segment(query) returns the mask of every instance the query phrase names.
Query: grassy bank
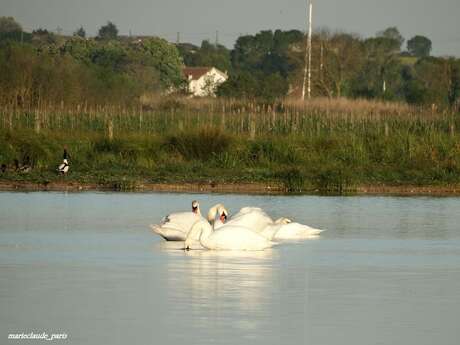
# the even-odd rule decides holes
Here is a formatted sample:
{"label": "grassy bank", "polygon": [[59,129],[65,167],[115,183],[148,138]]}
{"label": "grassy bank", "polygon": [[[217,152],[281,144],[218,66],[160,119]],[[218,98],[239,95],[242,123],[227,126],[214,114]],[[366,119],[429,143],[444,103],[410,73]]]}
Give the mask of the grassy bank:
{"label": "grassy bank", "polygon": [[[456,185],[460,183],[460,117],[454,114],[419,108],[411,108],[402,104],[322,99],[304,103],[288,102],[271,105],[233,101],[164,99],[160,100],[145,100],[144,105],[134,108],[99,107],[91,109],[82,105],[73,108],[45,105],[37,109],[2,108],[0,130],[0,162],[11,165],[15,158],[22,162],[28,155],[34,168],[29,173],[20,173],[11,168],[0,176],[2,181],[23,181],[43,183],[58,181],[94,183],[122,190],[131,190],[144,183],[168,183],[172,184],[193,183],[274,183],[289,191],[313,191],[341,193],[355,190],[360,186],[392,185],[437,186]],[[71,170],[69,176],[58,176],[55,169],[62,159],[62,149],[65,144],[70,154]]]}

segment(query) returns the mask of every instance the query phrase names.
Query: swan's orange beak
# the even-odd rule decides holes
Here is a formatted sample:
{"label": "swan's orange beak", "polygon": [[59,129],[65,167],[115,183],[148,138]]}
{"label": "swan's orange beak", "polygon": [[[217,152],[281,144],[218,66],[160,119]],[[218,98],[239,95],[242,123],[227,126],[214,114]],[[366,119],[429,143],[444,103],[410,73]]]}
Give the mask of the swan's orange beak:
{"label": "swan's orange beak", "polygon": [[196,214],[198,209],[198,207],[192,207],[192,212]]}
{"label": "swan's orange beak", "polygon": [[222,213],[220,217],[220,221],[223,223],[225,223],[225,222],[227,218],[226,214],[224,213]]}

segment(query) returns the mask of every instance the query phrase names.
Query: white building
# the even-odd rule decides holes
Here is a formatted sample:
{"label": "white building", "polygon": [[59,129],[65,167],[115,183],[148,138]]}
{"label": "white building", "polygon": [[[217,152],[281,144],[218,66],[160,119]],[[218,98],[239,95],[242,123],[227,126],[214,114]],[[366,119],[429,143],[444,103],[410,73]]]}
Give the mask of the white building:
{"label": "white building", "polygon": [[186,67],[183,69],[183,73],[188,83],[188,90],[191,95],[200,97],[209,96],[215,96],[216,88],[223,83],[228,79],[228,75],[214,67]]}

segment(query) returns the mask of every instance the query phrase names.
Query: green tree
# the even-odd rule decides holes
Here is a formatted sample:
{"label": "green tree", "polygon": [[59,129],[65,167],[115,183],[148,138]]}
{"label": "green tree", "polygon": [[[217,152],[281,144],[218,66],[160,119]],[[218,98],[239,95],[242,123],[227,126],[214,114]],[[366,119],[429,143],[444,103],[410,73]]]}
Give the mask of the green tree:
{"label": "green tree", "polygon": [[384,37],[373,37],[365,40],[364,43],[367,51],[376,54],[384,53],[386,55],[392,54],[396,54],[400,52],[400,46],[398,41],[392,38]]}
{"label": "green tree", "polygon": [[[319,62],[318,66],[313,66],[312,73],[313,90],[316,95],[324,95],[330,97],[340,97],[349,95],[350,91],[350,82],[362,67],[364,58],[363,45],[360,39],[356,36],[344,33],[337,33],[332,35],[324,31],[320,36],[315,36],[314,43],[312,50],[312,55],[314,55],[314,60]],[[299,71],[302,76],[304,63],[302,60]],[[302,55],[305,55],[303,50]]]}
{"label": "green tree", "polygon": [[257,93],[259,85],[257,80],[252,73],[243,71],[231,75],[227,81],[219,86],[216,92],[217,96],[220,96],[232,98],[240,98],[247,99],[254,98]]}
{"label": "green tree", "polygon": [[252,72],[242,71],[230,76],[229,79],[218,87],[216,94],[220,96],[232,98],[255,99],[260,99],[271,102],[286,95],[289,87],[287,80],[277,73],[268,75],[266,75],[260,72]]}
{"label": "green tree", "polygon": [[85,38],[86,36],[86,32],[82,26],[80,26],[80,28],[76,30],[73,34],[75,36],[82,37],[80,38]]}
{"label": "green tree", "polygon": [[454,105],[456,99],[460,93],[459,86],[459,77],[458,63],[455,59],[449,58],[450,59],[430,57],[418,59],[409,76],[406,88],[406,98],[409,103],[427,104],[430,105],[434,104],[445,107]]}
{"label": "green tree", "polygon": [[117,38],[118,34],[118,29],[115,24],[110,21],[108,21],[106,25],[101,26],[98,32],[98,38],[102,40],[113,40]]}
{"label": "green tree", "polygon": [[353,96],[356,97],[394,99],[402,96],[401,85],[402,82],[400,74],[402,68],[399,57],[399,44],[395,39],[386,37],[377,37],[364,40],[364,53],[365,63],[353,82]]}
{"label": "green tree", "polygon": [[452,67],[450,89],[448,97],[450,106],[457,111],[460,112],[460,59],[454,60],[456,59],[450,58]]}
{"label": "green tree", "polygon": [[291,45],[296,44],[303,41],[305,37],[301,31],[297,30],[281,31],[283,30],[276,30],[273,37],[274,44],[273,45],[274,51],[280,54],[285,54],[291,47]]}
{"label": "green tree", "polygon": [[115,71],[120,72],[125,70],[125,68],[129,63],[129,59],[126,51],[122,44],[116,41],[112,41],[105,44],[101,44],[93,47],[89,53],[91,62],[99,66]]}
{"label": "green tree", "polygon": [[0,33],[20,32],[23,30],[21,26],[18,22],[17,23],[13,17],[6,17],[2,16],[4,17],[0,17]]}
{"label": "green tree", "polygon": [[142,53],[144,57],[141,62],[143,65],[154,67],[158,72],[162,86],[166,88],[173,87],[179,87],[183,85],[182,68],[183,62],[176,47],[165,40],[160,38],[150,38],[144,40],[136,46],[137,51]]}
{"label": "green tree", "polygon": [[204,39],[200,47],[188,44],[180,44],[177,46],[186,66],[194,67],[203,66],[215,67],[222,71],[231,71],[230,51],[225,46],[212,44],[208,41]]}
{"label": "green tree", "polygon": [[387,56],[386,59],[377,59],[367,60],[363,67],[352,81],[352,89],[351,96],[370,99],[377,98],[389,100],[396,100],[404,98],[402,72],[403,67],[396,56]]}
{"label": "green tree", "polygon": [[65,54],[69,54],[76,60],[87,65],[91,63],[92,53],[97,47],[98,43],[94,40],[82,40],[74,37],[67,40],[61,48],[61,52]]}
{"label": "green tree", "polygon": [[276,100],[276,99],[284,97],[288,93],[289,85],[286,79],[282,77],[279,73],[274,73],[267,76],[262,77],[260,81],[260,90],[256,96],[265,100],[272,101]]}
{"label": "green tree", "polygon": [[407,43],[407,48],[409,53],[414,56],[419,57],[425,57],[429,56],[432,48],[432,44],[431,40],[424,36],[417,35],[410,39]]}
{"label": "green tree", "polygon": [[290,51],[293,46],[300,44],[304,40],[304,36],[299,30],[292,30],[288,31],[276,30],[273,36],[273,41],[272,48],[262,59],[257,67],[261,69],[266,75],[274,74],[278,74],[285,78],[287,78],[291,72],[295,70],[297,66],[291,59],[290,55]]}
{"label": "green tree", "polygon": [[297,44],[303,40],[304,36],[300,31],[296,30],[286,31],[277,30],[273,33],[272,31],[262,31],[253,36],[251,35],[242,36],[237,39],[234,49],[231,54],[232,63],[234,68],[251,71],[263,70],[266,74],[279,73],[284,77],[294,68],[290,63],[289,50],[293,44]]}
{"label": "green tree", "polygon": [[260,33],[255,36],[250,35],[240,36],[237,40],[231,55],[232,64],[235,69],[240,70],[245,70],[249,71],[255,69],[265,55],[271,51],[271,44],[267,44],[267,41],[272,40],[272,31],[266,31]]}
{"label": "green tree", "polygon": [[377,33],[377,37],[381,37],[392,40],[395,42],[395,48],[397,45],[397,49],[400,50],[404,41],[404,38],[396,27],[390,27],[386,29]]}

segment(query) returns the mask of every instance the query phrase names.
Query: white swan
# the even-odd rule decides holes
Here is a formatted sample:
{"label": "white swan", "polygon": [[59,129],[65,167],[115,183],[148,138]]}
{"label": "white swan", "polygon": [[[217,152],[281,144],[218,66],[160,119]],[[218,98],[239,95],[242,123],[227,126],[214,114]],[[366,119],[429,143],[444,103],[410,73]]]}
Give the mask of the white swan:
{"label": "white swan", "polygon": [[270,240],[274,241],[293,240],[297,240],[306,239],[318,236],[323,230],[310,227],[296,222],[292,222],[286,218],[282,218],[278,220],[273,224],[268,226],[261,232],[259,234],[264,237]]}
{"label": "white swan", "polygon": [[[207,218],[209,223],[214,226],[220,225],[226,222],[228,216],[228,212],[223,204],[219,203],[210,208],[208,212]],[[216,215],[220,215],[217,221],[216,220]]]}
{"label": "white swan", "polygon": [[216,222],[215,229],[219,229],[223,225],[232,225],[245,227],[255,232],[264,237],[268,240],[273,241],[294,240],[307,239],[320,234],[323,230],[313,228],[296,222],[292,222],[290,219],[283,217],[273,221],[261,208],[253,207],[243,207],[238,213],[233,216],[224,224]]}
{"label": "white swan", "polygon": [[[264,229],[271,224],[273,224],[273,220],[260,208],[254,207],[244,207],[237,213],[225,222],[225,225],[243,226],[257,233],[259,233]],[[218,229],[223,225],[222,222],[216,222],[214,229]]]}
{"label": "white swan", "polygon": [[184,241],[193,225],[198,221],[202,219],[199,203],[195,200],[192,203],[192,212],[187,212],[173,213],[168,215],[163,218],[159,225],[150,225],[150,228],[156,233],[161,236],[168,241]]}
{"label": "white swan", "polygon": [[184,244],[184,249],[191,249],[195,244],[195,238],[199,238],[199,242],[204,248],[212,250],[230,250],[253,251],[263,250],[271,247],[277,243],[275,243],[266,239],[255,232],[245,227],[241,226],[225,224],[215,230],[207,221],[200,221],[194,224]]}

